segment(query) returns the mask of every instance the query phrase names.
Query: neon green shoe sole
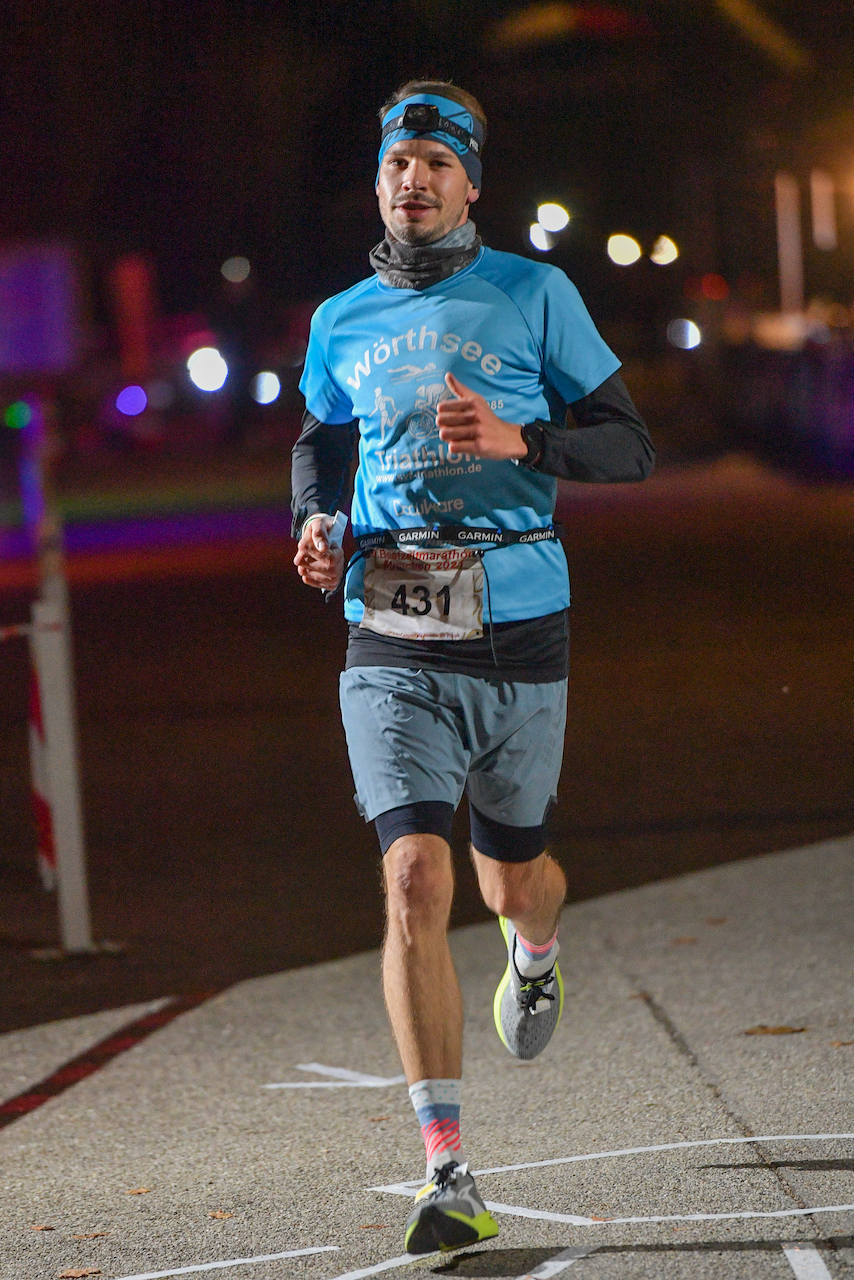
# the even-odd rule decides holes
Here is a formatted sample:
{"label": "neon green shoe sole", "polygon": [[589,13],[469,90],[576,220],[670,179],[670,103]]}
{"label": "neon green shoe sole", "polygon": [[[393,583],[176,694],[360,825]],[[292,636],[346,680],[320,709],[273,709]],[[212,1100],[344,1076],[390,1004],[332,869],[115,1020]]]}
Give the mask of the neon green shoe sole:
{"label": "neon green shoe sole", "polygon": [[498,1236],[498,1225],[481,1200],[472,1177],[465,1166],[456,1166],[439,1172],[434,1179],[419,1191],[413,1211],[406,1225],[405,1248],[407,1252],[416,1255],[440,1251],[450,1251]]}
{"label": "neon green shoe sole", "polygon": [[533,1059],[546,1047],[559,1023],[564,1003],[564,984],[558,963],[544,978],[529,980],[519,974],[513,959],[516,933],[512,923],[504,917],[499,917],[499,923],[508,949],[508,964],[494,995],[493,1008],[494,1020],[499,1037],[510,1053],[523,1060]]}

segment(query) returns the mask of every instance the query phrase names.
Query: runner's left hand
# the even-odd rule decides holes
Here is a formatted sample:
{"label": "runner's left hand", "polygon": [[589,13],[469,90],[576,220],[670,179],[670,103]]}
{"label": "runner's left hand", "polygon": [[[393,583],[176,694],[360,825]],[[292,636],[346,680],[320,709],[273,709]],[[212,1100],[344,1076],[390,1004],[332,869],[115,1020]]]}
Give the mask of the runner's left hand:
{"label": "runner's left hand", "polygon": [[521,433],[521,426],[502,420],[493,412],[485,398],[467,387],[449,372],[444,380],[456,399],[440,401],[437,408],[437,420],[440,438],[449,445],[453,454],[467,454],[494,460],[505,460],[524,457],[528,450]]}

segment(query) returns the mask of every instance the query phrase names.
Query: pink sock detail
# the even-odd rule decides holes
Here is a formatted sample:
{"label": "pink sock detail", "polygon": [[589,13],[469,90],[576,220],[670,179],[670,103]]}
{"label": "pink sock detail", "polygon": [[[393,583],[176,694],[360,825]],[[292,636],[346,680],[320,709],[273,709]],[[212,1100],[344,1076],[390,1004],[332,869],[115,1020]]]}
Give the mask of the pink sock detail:
{"label": "pink sock detail", "polygon": [[434,1121],[422,1127],[422,1135],[424,1140],[428,1165],[432,1160],[437,1151],[448,1151],[455,1154],[459,1154],[461,1147],[459,1121],[446,1120],[442,1121]]}
{"label": "pink sock detail", "polygon": [[551,950],[557,940],[557,931],[547,943],[540,945],[530,943],[521,936],[517,931],[516,936],[516,940],[523,950],[527,952],[533,959],[544,955]]}

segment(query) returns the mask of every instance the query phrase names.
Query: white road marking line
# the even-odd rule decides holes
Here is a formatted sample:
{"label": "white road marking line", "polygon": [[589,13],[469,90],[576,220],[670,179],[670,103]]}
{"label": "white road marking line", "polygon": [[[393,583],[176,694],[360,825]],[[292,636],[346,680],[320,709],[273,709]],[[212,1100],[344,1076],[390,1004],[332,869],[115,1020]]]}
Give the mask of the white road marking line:
{"label": "white road marking line", "polygon": [[347,1272],[333,1278],[333,1280],[360,1280],[364,1277],[372,1276],[381,1272],[417,1263],[423,1263],[439,1256],[443,1256],[437,1250],[431,1253],[420,1255],[407,1254],[396,1257],[381,1263],[364,1268]]}
{"label": "white road marking line", "polygon": [[294,1082],[286,1082],[268,1083],[262,1086],[267,1089],[314,1089],[359,1088],[373,1088],[386,1087],[399,1082],[395,1080],[386,1081],[381,1085],[342,1081]]}
{"label": "white road marking line", "polygon": [[574,1225],[585,1226],[594,1225],[594,1220],[585,1216],[566,1214],[530,1209],[524,1207],[509,1205],[498,1202],[484,1201],[485,1207],[492,1212],[507,1215],[547,1221],[561,1222]]}
{"label": "white road marking line", "polygon": [[596,1246],[574,1246],[564,1250],[536,1267],[530,1272],[518,1277],[517,1280],[548,1280],[578,1260],[596,1251]]}
{"label": "white road marking line", "polygon": [[406,1079],[405,1075],[399,1075],[391,1078],[381,1077],[377,1075],[354,1071],[344,1068],[331,1067],[312,1062],[305,1064],[297,1064],[297,1069],[357,1083],[380,1086],[390,1084],[404,1083]]}
{"label": "white road marking line", "polygon": [[472,1170],[475,1176],[586,1161],[636,1154],[720,1145],[732,1145],[769,1142],[798,1141],[827,1141],[854,1138],[854,1133],[838,1133],[834,1134],[766,1135],[751,1137],[727,1138],[687,1141],[621,1149],[524,1163]]}
{"label": "white road marking line", "polygon": [[794,1273],[798,1280],[832,1280],[831,1274],[825,1264],[816,1248],[809,1244],[794,1244],[783,1246],[783,1251]]}
{"label": "white road marking line", "polygon": [[[806,1216],[821,1213],[854,1211],[854,1204],[771,1211],[746,1211],[731,1213],[697,1213],[601,1219],[569,1214],[560,1214],[487,1201],[485,1206],[494,1213],[587,1226],[687,1221],[715,1221]],[[825,1141],[854,1138],[852,1132],[843,1134],[769,1135],[747,1138],[727,1138],[690,1141],[624,1149],[474,1170],[475,1176],[546,1167],[575,1162],[627,1155],[720,1145],[734,1145],[748,1143],[794,1141]],[[367,1189],[392,1194],[413,1197],[421,1183],[413,1181],[372,1187]],[[818,1280],[822,1273],[815,1271],[814,1276]]]}
{"label": "white road marking line", "polygon": [[328,1251],[338,1251],[340,1246],[320,1246],[265,1255],[222,1261],[218,1261],[144,1273],[117,1278],[117,1280],[159,1280],[163,1277],[168,1277],[268,1261],[310,1255]]}
{"label": "white road marking line", "polygon": [[332,1081],[268,1083],[262,1087],[269,1089],[296,1088],[344,1088],[349,1087],[380,1088],[405,1083],[405,1075],[388,1078],[350,1070],[345,1068],[331,1067],[316,1063],[296,1064],[296,1069],[307,1072],[333,1077]]}
{"label": "white road marking line", "polygon": [[[824,1134],[766,1135],[754,1137],[727,1138],[687,1141],[621,1149],[549,1159],[545,1160],[471,1170],[473,1175],[477,1176],[553,1166],[622,1156],[719,1145],[732,1145],[767,1142],[802,1141],[827,1141],[854,1138],[854,1133]],[[369,1190],[384,1191],[394,1194],[411,1194],[411,1189],[418,1189],[422,1184],[418,1181],[410,1181],[369,1188]]]}
{"label": "white road marking line", "polygon": [[[772,1218],[804,1216],[820,1213],[854,1211],[854,1204],[771,1211],[749,1211],[713,1214],[696,1213],[601,1219],[578,1215],[556,1213],[485,1200],[485,1207],[492,1212],[514,1216],[567,1223],[582,1226],[595,1226],[611,1224],[646,1223],[680,1221],[714,1221],[753,1218]],[[367,1188],[371,1190],[413,1198],[414,1192],[409,1184],[391,1184],[386,1186]]]}
{"label": "white road marking line", "polygon": [[823,1206],[772,1211],[748,1211],[721,1213],[697,1213],[647,1216],[617,1217],[602,1219],[569,1214],[561,1214],[486,1201],[485,1205],[490,1211],[510,1215],[552,1221],[558,1221],[581,1226],[593,1226],[685,1221],[714,1221],[805,1216],[821,1213],[854,1211],[854,1204],[845,1205]]}

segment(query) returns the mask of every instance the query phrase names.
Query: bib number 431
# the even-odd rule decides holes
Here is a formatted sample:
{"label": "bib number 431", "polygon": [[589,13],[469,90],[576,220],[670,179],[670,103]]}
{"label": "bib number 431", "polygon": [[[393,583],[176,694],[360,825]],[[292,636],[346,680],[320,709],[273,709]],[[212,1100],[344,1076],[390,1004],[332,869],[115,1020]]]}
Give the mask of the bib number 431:
{"label": "bib number 431", "polygon": [[402,616],[406,616],[411,612],[418,616],[425,616],[433,610],[434,600],[440,616],[445,620],[449,619],[451,603],[451,588],[447,583],[436,592],[432,601],[429,587],[421,582],[407,588],[406,583],[401,583],[395,592],[391,604],[392,610],[398,611]]}
{"label": "bib number 431", "polygon": [[483,636],[483,568],[480,558],[464,549],[451,548],[447,550],[423,550],[408,552],[393,550],[377,550],[372,553],[366,565],[364,579],[365,609],[361,627],[381,634],[423,640],[457,640],[479,638]]}

